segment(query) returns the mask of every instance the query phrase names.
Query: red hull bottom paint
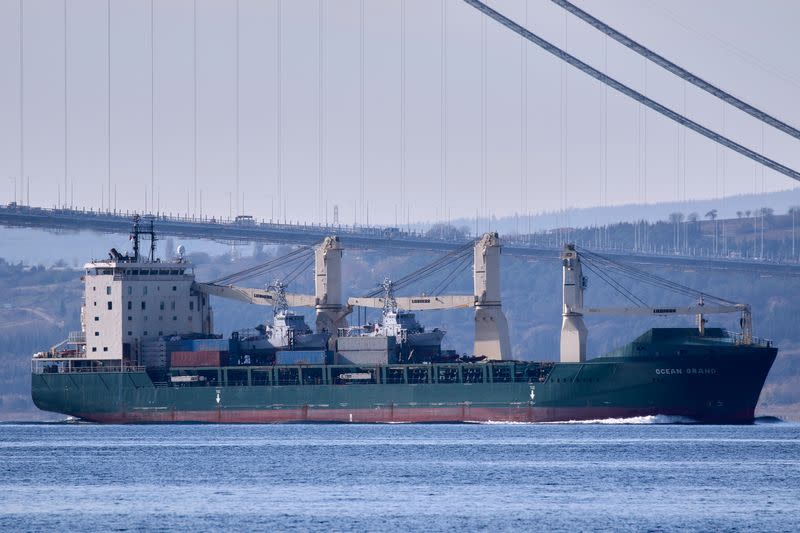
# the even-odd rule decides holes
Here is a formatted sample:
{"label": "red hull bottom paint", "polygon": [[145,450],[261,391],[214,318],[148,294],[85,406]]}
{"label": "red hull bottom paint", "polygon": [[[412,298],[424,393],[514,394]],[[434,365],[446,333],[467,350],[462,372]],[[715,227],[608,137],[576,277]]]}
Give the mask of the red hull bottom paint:
{"label": "red hull bottom paint", "polygon": [[658,410],[639,408],[584,408],[578,407],[544,408],[525,407],[519,408],[479,408],[463,406],[461,407],[405,408],[382,407],[371,409],[311,409],[307,408],[287,409],[183,411],[149,410],[109,413],[85,413],[78,416],[84,420],[102,423],[230,423],[253,424],[278,423],[440,423],[525,422],[530,423],[580,421],[626,418],[660,415],[685,417],[701,423],[751,424],[754,419],[754,411],[749,409],[726,414],[702,413],[689,414],[684,411]]}

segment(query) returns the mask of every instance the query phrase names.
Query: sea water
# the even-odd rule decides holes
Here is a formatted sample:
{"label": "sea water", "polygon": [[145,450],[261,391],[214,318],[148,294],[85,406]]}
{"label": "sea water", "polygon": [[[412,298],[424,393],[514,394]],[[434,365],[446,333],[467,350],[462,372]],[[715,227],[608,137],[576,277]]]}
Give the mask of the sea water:
{"label": "sea water", "polygon": [[800,531],[800,425],[788,423],[758,423],[752,426],[714,426],[674,424],[672,419],[640,418],[583,424],[343,425],[173,425],[105,426],[81,423],[0,425],[0,530],[126,531],[131,530],[261,530],[412,531],[529,530],[556,531],[597,530],[661,530]]}

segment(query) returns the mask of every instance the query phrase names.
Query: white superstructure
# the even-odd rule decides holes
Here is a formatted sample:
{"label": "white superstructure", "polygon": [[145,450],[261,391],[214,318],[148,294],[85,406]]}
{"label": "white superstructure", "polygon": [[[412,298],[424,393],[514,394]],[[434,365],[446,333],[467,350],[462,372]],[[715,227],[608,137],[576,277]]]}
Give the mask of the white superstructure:
{"label": "white superstructure", "polygon": [[180,255],[175,261],[163,262],[154,258],[154,247],[151,243],[151,255],[146,258],[139,254],[139,232],[137,220],[132,237],[134,241],[134,255],[121,254],[115,250],[111,251],[107,260],[95,260],[85,264],[83,280],[85,289],[81,314],[82,331],[85,338],[85,358],[95,360],[124,361],[133,365],[139,362],[141,343],[169,335],[208,334],[212,332],[211,308],[208,295],[194,289],[194,268]]}

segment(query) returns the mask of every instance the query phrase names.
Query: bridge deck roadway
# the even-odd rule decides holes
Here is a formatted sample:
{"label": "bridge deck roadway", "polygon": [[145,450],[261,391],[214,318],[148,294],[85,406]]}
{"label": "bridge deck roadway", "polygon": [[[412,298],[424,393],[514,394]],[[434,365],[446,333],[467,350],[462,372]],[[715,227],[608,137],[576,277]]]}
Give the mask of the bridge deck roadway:
{"label": "bridge deck roadway", "polygon": [[[169,236],[212,240],[220,242],[254,242],[311,245],[319,243],[324,237],[333,234],[339,235],[346,247],[354,249],[389,249],[404,250],[451,251],[465,244],[467,240],[445,240],[399,232],[389,232],[384,228],[363,228],[291,225],[272,223],[259,223],[248,225],[211,220],[182,219],[158,216],[155,220],[158,234]],[[119,213],[104,213],[67,210],[0,206],[0,225],[8,227],[23,227],[45,229],[89,230],[99,232],[128,234],[131,228],[131,215]],[[623,260],[628,264],[663,266],[692,270],[742,271],[772,276],[800,276],[800,264],[767,262],[755,260],[669,255],[637,254],[619,251],[593,250],[610,258]],[[559,257],[560,249],[507,243],[503,248],[503,254],[556,261]]]}

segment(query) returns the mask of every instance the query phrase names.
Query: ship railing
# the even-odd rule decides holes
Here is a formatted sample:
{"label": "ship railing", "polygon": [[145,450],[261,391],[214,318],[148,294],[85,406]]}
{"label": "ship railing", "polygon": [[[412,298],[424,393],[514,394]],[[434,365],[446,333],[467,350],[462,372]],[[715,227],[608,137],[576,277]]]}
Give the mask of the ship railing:
{"label": "ship railing", "polygon": [[85,333],[81,331],[73,331],[69,332],[67,341],[70,343],[83,344],[86,342]]}
{"label": "ship railing", "polygon": [[59,361],[55,359],[33,359],[31,371],[35,374],[73,374],[98,373],[145,372],[145,366],[120,365],[112,366],[74,366],[71,360],[65,360]]}
{"label": "ship railing", "polygon": [[763,347],[772,347],[773,343],[771,339],[762,338],[758,337],[751,337],[749,342],[746,342],[743,334],[741,333],[732,332],[729,334],[735,345],[753,345]]}

